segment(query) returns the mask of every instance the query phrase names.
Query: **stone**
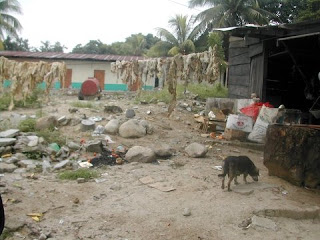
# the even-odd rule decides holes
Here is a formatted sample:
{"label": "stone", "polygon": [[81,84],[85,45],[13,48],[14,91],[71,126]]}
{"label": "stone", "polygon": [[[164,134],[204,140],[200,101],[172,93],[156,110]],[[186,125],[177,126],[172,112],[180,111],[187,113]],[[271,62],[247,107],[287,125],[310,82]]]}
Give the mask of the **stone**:
{"label": "stone", "polygon": [[151,124],[146,120],[141,120],[140,123],[140,125],[144,127],[146,129],[146,133],[148,134],[152,134],[153,132],[153,128]]}
{"label": "stone", "polygon": [[123,111],[120,107],[112,105],[111,106],[105,105],[104,108],[104,112],[109,113],[122,113]]}
{"label": "stone", "polygon": [[0,138],[0,147],[3,147],[11,145],[15,143],[16,142],[16,138]]}
{"label": "stone", "polygon": [[160,106],[165,106],[168,105],[164,102],[158,102],[157,105]]}
{"label": "stone", "polygon": [[79,110],[76,108],[70,108],[67,110],[71,113],[75,113]]}
{"label": "stone", "polygon": [[88,142],[85,146],[87,152],[91,152],[100,153],[102,152],[103,146],[101,141],[90,141],[92,142]]}
{"label": "stone", "polygon": [[61,147],[60,149],[56,154],[56,156],[61,158],[63,159],[68,158],[68,157],[70,154],[70,149],[66,146]]}
{"label": "stone", "polygon": [[146,135],[146,131],[145,127],[141,126],[141,124],[139,124],[139,121],[135,119],[131,119],[121,125],[119,129],[119,133],[121,137],[126,138],[138,138],[142,137]]}
{"label": "stone", "polygon": [[153,149],[156,155],[157,156],[161,158],[166,158],[170,157],[174,154],[175,150],[170,146],[167,144],[159,144],[161,145],[156,145]]}
{"label": "stone", "polygon": [[21,167],[28,168],[28,166],[35,165],[35,166],[40,165],[42,165],[42,162],[35,160],[22,160],[18,162],[17,165]]}
{"label": "stone", "polygon": [[68,165],[69,165],[70,161],[70,160],[67,159],[67,160],[62,161],[58,163],[53,167],[55,170],[63,168]]}
{"label": "stone", "polygon": [[14,156],[6,159],[2,159],[7,163],[10,164],[14,164],[20,161],[19,160],[16,156]]}
{"label": "stone", "polygon": [[130,148],[127,153],[126,152],[125,159],[129,162],[135,162],[146,163],[150,163],[156,160],[156,156],[154,152],[151,148],[139,146],[135,146],[131,148]]}
{"label": "stone", "polygon": [[95,129],[92,135],[95,136],[99,136],[105,133],[106,131],[104,127],[102,125],[98,125]]}
{"label": "stone", "polygon": [[71,141],[67,143],[67,146],[72,150],[78,150],[82,147],[80,145],[74,142]]}
{"label": "stone", "polygon": [[79,118],[71,118],[70,120],[70,124],[71,126],[75,126],[81,123],[81,119]]}
{"label": "stone", "polygon": [[46,240],[47,238],[47,236],[43,233],[41,233],[39,237],[39,240]]}
{"label": "stone", "polygon": [[207,147],[201,144],[197,143],[192,143],[186,147],[185,150],[187,154],[191,157],[196,158],[200,158],[205,156],[208,151]]}
{"label": "stone", "polygon": [[28,146],[30,147],[34,147],[38,145],[39,137],[35,136],[27,136],[27,137],[29,140]]}
{"label": "stone", "polygon": [[11,173],[15,171],[18,167],[16,165],[12,164],[4,163],[5,162],[0,162],[0,173]]}
{"label": "stone", "polygon": [[125,114],[126,116],[126,118],[133,118],[135,115],[135,111],[132,109],[127,109]]}
{"label": "stone", "polygon": [[84,178],[77,178],[77,183],[85,183],[86,181],[86,179]]}
{"label": "stone", "polygon": [[20,130],[18,129],[11,129],[4,131],[0,132],[0,138],[13,138],[17,136],[18,134],[19,136]]}
{"label": "stone", "polygon": [[94,130],[95,128],[95,122],[91,120],[85,120],[87,119],[81,121],[81,131],[85,132],[84,131]]}
{"label": "stone", "polygon": [[183,212],[183,216],[191,216],[191,210],[189,208],[185,208]]}
{"label": "stone", "polygon": [[252,219],[252,227],[260,227],[268,229],[275,231],[279,230],[278,229],[277,226],[274,221],[273,221],[270,219],[262,217],[257,216],[253,216]]}
{"label": "stone", "polygon": [[117,134],[119,130],[120,122],[118,119],[113,119],[109,121],[105,126],[106,132],[110,134]]}
{"label": "stone", "polygon": [[55,127],[58,125],[58,121],[57,121],[56,117],[52,116],[46,116],[41,118],[40,118],[36,121],[35,128],[37,130],[42,130],[50,128]]}

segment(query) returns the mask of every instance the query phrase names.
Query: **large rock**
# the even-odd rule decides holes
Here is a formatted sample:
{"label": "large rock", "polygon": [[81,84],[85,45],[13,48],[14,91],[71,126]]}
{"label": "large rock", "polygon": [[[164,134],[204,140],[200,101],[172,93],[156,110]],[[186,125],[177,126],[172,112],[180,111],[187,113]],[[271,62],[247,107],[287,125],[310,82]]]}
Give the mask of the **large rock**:
{"label": "large rock", "polygon": [[11,164],[0,162],[0,173],[11,173],[15,171],[18,167],[16,166],[17,165]]}
{"label": "large rock", "polygon": [[55,127],[58,125],[58,121],[57,121],[56,117],[52,116],[44,116],[46,117],[39,118],[36,122],[35,129],[38,130],[42,130],[50,128]]}
{"label": "large rock", "polygon": [[117,119],[113,119],[109,121],[105,126],[106,132],[110,134],[117,134],[119,129],[120,123],[121,122]]}
{"label": "large rock", "polygon": [[145,136],[147,131],[146,132],[146,128],[140,124],[138,120],[134,119],[131,119],[121,125],[119,129],[119,133],[121,137],[128,138],[139,138]]}
{"label": "large rock", "polygon": [[85,147],[87,152],[91,152],[100,153],[102,152],[103,148],[102,142],[98,140],[99,141],[92,141],[86,144]]}
{"label": "large rock", "polygon": [[133,162],[150,163],[156,160],[156,156],[153,150],[147,147],[137,146],[133,146],[135,147],[130,148],[127,153],[126,152],[125,159],[129,162]]}
{"label": "large rock", "polygon": [[174,153],[175,151],[172,147],[167,144],[162,144],[154,146],[154,151],[156,155],[157,156],[161,158],[167,158],[171,157]]}
{"label": "large rock", "polygon": [[196,158],[200,158],[205,156],[208,150],[207,147],[201,144],[197,143],[192,143],[186,147],[185,150],[187,154],[191,157]]}
{"label": "large rock", "polygon": [[3,147],[11,145],[16,142],[16,138],[0,138],[0,147]]}
{"label": "large rock", "polygon": [[312,188],[316,188],[320,186],[320,130],[307,127],[301,127],[281,125],[269,125],[266,136],[266,141],[264,151],[264,164],[268,169],[269,176],[277,176],[299,186],[306,186]]}
{"label": "large rock", "polygon": [[20,133],[20,130],[18,129],[11,129],[4,131],[0,132],[0,138],[12,138],[16,136]]}

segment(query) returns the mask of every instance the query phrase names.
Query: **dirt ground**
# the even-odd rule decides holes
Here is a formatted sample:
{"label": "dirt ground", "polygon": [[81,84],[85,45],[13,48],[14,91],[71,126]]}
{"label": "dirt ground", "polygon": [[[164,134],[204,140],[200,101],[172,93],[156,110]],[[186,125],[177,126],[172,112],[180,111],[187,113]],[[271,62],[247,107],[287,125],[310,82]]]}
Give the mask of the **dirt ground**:
{"label": "dirt ground", "polygon": [[[178,107],[170,118],[166,117],[168,107],[157,104],[135,104],[131,96],[123,95],[104,96],[100,101],[91,101],[98,106],[94,110],[79,108],[79,113],[69,113],[70,103],[77,101],[77,97],[60,94],[52,98],[48,106],[41,108],[44,114],[71,117],[85,114],[89,117],[98,116],[105,118],[100,124],[104,126],[111,115],[103,112],[103,105],[107,104],[120,106],[123,110],[134,107],[137,119],[147,119],[154,128],[153,134],[137,139],[125,139],[118,136],[111,136],[115,146],[121,145],[129,147],[137,145],[151,147],[161,143],[169,144],[176,150],[176,154],[169,159],[161,160],[153,164],[131,163],[97,169],[101,174],[100,178],[83,183],[57,179],[57,172],[51,172],[46,174],[36,173],[37,179],[29,179],[30,173],[6,173],[0,178],[1,184],[0,191],[5,204],[6,226],[14,234],[6,239],[55,239],[59,240],[88,239],[142,240],[149,239],[157,240],[170,239],[200,240],[231,239],[319,239],[320,234],[319,221],[320,198],[319,191],[298,187],[276,177],[268,176],[268,172],[263,163],[263,152],[243,147],[232,142],[221,141],[202,137],[198,124],[194,121],[192,113]],[[230,155],[248,155],[260,169],[259,183],[248,178],[249,184],[245,185],[239,177],[240,186],[231,185],[233,191],[221,190],[221,180],[217,175],[221,172],[214,167],[221,166],[223,158]],[[184,148],[194,141],[208,146],[209,150],[205,158],[190,158],[184,153]],[[61,131],[71,140],[78,142],[80,138],[92,139],[89,133],[79,132],[79,125],[61,127]],[[139,179],[150,176],[154,181],[176,189],[169,192],[164,192],[143,183]],[[18,109],[15,112],[33,115],[37,109]],[[43,213],[39,222],[35,221],[28,215],[30,213]],[[248,224],[246,220],[257,217],[263,222]],[[11,112],[0,112],[2,119],[10,116]],[[117,115],[125,120],[125,113]],[[151,110],[152,114],[148,115],[147,110]]]}

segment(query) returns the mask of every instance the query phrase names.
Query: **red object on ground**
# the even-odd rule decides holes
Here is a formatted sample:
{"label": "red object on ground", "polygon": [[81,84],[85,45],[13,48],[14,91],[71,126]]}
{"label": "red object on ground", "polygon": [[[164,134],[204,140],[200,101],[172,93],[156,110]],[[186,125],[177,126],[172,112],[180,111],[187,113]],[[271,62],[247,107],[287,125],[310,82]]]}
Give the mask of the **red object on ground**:
{"label": "red object on ground", "polygon": [[255,122],[263,105],[270,108],[273,108],[273,104],[272,106],[269,102],[264,103],[260,102],[256,103],[254,103],[249,105],[245,107],[240,109],[241,112],[246,115],[253,118],[253,119]]}
{"label": "red object on ground", "polygon": [[83,82],[81,88],[81,92],[83,96],[93,96],[100,92],[100,87],[98,79],[94,78],[89,78]]}

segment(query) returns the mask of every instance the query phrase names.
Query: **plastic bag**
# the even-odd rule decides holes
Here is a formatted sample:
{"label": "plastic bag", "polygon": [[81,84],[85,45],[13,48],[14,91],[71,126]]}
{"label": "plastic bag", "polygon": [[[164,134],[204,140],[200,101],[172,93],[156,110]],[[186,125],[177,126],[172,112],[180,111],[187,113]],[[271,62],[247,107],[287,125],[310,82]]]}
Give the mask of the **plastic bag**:
{"label": "plastic bag", "polygon": [[264,103],[260,102],[256,103],[254,103],[249,105],[245,107],[240,109],[241,112],[247,116],[252,117],[252,118],[255,122],[257,118],[262,107],[263,106],[265,106],[269,108],[273,108],[273,106],[268,102]]}

